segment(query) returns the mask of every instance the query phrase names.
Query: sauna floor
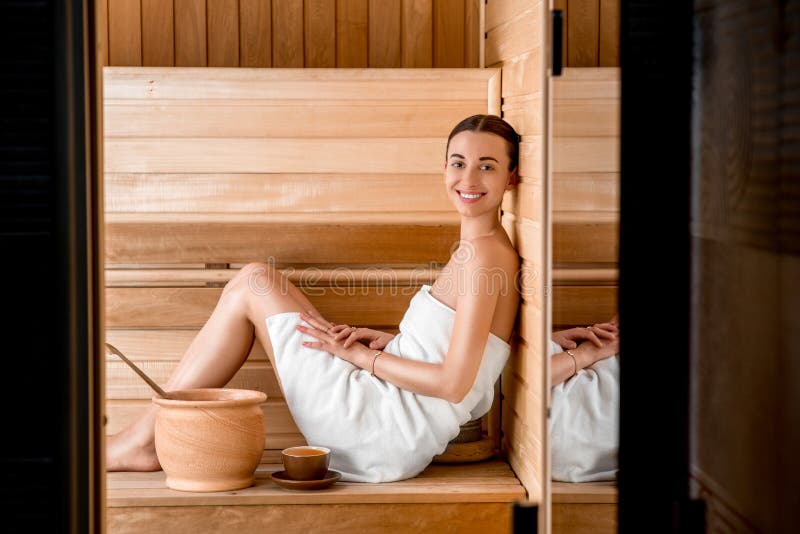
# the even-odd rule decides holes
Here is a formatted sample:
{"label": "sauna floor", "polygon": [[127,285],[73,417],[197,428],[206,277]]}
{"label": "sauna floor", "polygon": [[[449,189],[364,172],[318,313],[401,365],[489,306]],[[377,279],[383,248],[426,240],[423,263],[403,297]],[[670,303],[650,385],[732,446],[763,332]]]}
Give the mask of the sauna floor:
{"label": "sauna floor", "polygon": [[256,484],[249,488],[229,492],[197,493],[174,491],[166,487],[164,473],[108,473],[107,478],[107,520],[109,532],[157,532],[162,529],[171,533],[221,532],[235,528],[238,534],[253,532],[368,532],[510,532],[511,502],[526,499],[525,490],[505,460],[498,459],[466,464],[431,464],[417,477],[396,482],[372,484],[339,481],[329,488],[312,491],[285,490],[270,479],[270,473],[282,470],[276,451],[266,451],[256,474]]}

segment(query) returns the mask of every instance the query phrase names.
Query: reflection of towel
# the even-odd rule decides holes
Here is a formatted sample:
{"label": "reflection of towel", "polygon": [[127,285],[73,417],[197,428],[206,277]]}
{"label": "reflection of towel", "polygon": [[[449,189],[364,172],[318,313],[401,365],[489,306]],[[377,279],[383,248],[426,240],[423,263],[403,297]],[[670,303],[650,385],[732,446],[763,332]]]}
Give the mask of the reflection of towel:
{"label": "reflection of towel", "polygon": [[[325,351],[301,346],[301,341],[314,339],[294,329],[301,321],[297,312],[283,312],[266,317],[266,321],[288,407],[298,427],[310,445],[326,446],[331,449],[330,469],[340,471],[344,482],[389,482],[417,476],[459,433],[461,425],[488,412],[494,397],[494,385],[509,357],[510,345],[494,334],[489,334],[475,381],[468,395],[459,404],[401,389]],[[412,298],[399,326],[400,331],[384,349],[388,353],[410,359],[436,363],[443,362],[448,350],[456,312],[429,294],[430,285],[423,285]]]}
{"label": "reflection of towel", "polygon": [[[559,481],[572,482],[585,482],[615,479],[618,468],[619,424],[619,355],[601,360],[589,367],[579,370],[578,374],[552,389],[550,426],[552,458],[552,478]],[[551,341],[551,356],[564,350]]]}

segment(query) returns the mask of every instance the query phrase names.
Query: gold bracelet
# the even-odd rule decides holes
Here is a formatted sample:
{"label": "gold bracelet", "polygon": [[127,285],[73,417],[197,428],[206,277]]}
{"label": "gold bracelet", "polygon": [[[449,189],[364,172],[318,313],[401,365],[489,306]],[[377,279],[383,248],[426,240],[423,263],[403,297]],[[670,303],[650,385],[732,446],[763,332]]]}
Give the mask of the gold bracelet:
{"label": "gold bracelet", "polygon": [[573,374],[570,378],[576,375],[578,370],[577,361],[575,355],[569,350],[564,351],[570,356],[572,357],[574,364],[575,370]]}
{"label": "gold bracelet", "polygon": [[382,351],[378,351],[374,356],[372,364],[372,367],[371,376],[375,376],[374,372],[374,368],[375,362],[378,356],[382,354]]}

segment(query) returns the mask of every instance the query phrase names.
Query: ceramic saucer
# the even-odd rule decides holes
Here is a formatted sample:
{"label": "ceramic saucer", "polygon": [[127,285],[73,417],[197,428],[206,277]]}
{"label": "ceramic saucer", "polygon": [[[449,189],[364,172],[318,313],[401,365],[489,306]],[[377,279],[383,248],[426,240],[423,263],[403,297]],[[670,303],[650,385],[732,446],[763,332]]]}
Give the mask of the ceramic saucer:
{"label": "ceramic saucer", "polygon": [[284,488],[302,490],[322,489],[331,485],[340,479],[341,475],[338,471],[327,470],[325,477],[321,479],[309,480],[296,480],[288,478],[284,470],[272,473],[269,477],[276,483]]}

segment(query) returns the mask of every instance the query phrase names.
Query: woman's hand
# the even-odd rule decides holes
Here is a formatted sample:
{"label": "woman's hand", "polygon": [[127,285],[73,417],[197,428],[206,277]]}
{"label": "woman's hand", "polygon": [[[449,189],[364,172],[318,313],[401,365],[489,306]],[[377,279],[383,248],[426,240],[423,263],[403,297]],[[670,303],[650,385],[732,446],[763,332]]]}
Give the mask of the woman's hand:
{"label": "woman's hand", "polygon": [[578,366],[582,368],[590,366],[599,361],[615,355],[619,353],[619,336],[615,336],[613,340],[604,343],[599,347],[589,343],[581,343],[574,351],[575,356],[582,363]]}
{"label": "woman's hand", "polygon": [[599,323],[591,326],[574,328],[566,330],[557,331],[552,334],[552,340],[565,349],[573,349],[577,347],[579,342],[590,341],[599,348],[603,347],[605,343],[613,341],[618,338],[618,334],[619,330],[616,324],[609,322],[607,323]]}
{"label": "woman's hand", "polygon": [[323,318],[316,316],[312,316],[302,312],[299,317],[312,326],[297,325],[296,328],[300,331],[308,335],[315,337],[318,341],[305,341],[301,344],[308,347],[315,348],[329,352],[359,367],[364,367],[361,365],[364,356],[367,349],[362,343],[354,341],[347,347],[336,336],[351,329],[348,325],[334,325]]}
{"label": "woman's hand", "polygon": [[339,341],[343,339],[343,345],[346,349],[354,342],[358,340],[363,340],[370,349],[382,350],[395,336],[392,334],[367,328],[361,328],[351,327],[346,325],[337,325],[334,330],[341,326],[345,327],[338,330],[334,338],[335,340]]}

